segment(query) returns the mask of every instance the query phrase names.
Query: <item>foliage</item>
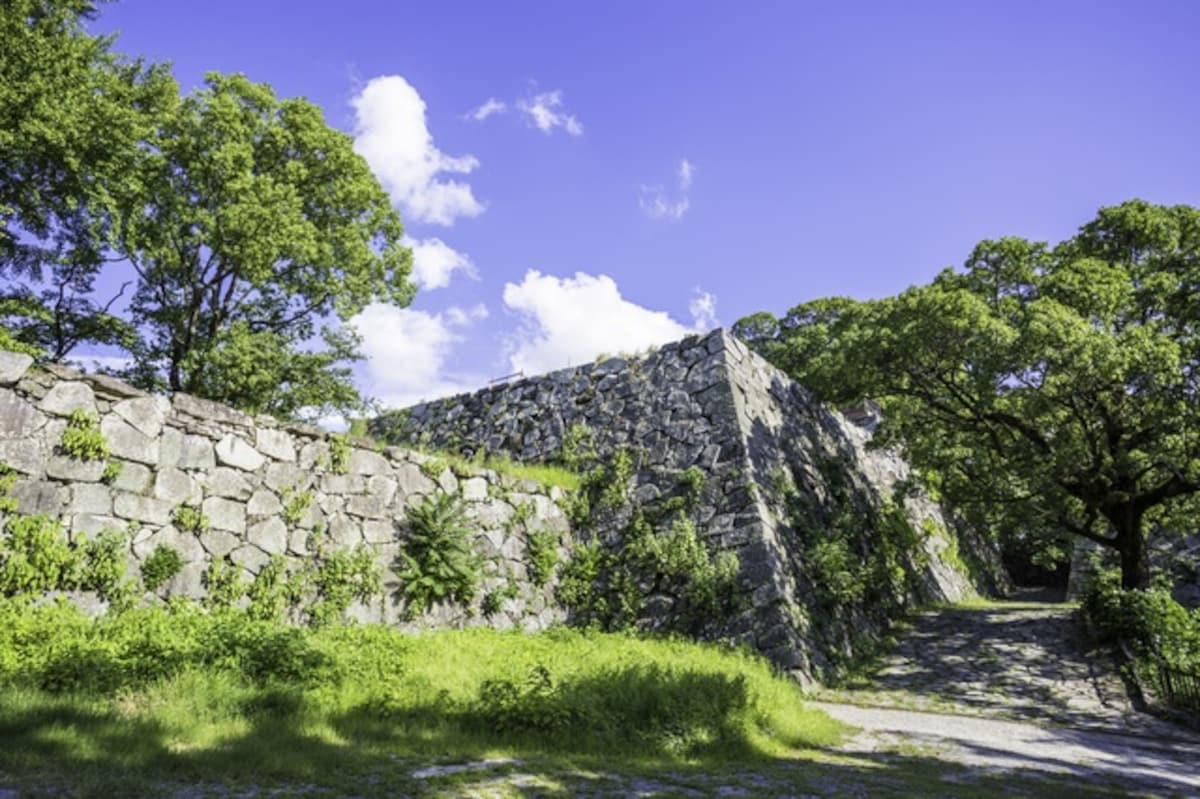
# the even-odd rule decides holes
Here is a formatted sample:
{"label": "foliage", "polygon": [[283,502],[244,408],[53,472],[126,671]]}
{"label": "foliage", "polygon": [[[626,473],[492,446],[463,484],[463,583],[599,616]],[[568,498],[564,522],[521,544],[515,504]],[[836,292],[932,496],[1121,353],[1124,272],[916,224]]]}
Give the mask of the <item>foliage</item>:
{"label": "foliage", "polygon": [[505,601],[517,598],[520,594],[519,587],[515,581],[508,579],[503,585],[485,594],[481,603],[481,610],[484,615],[489,617],[495,615],[501,611]]}
{"label": "foliage", "polygon": [[551,529],[530,530],[526,537],[526,546],[528,559],[527,566],[530,578],[533,584],[538,587],[543,587],[551,581],[559,561],[559,552],[560,536]]}
{"label": "foliage", "polygon": [[9,514],[17,512],[18,508],[18,501],[13,497],[9,493],[15,484],[18,473],[6,464],[0,462],[0,514]]}
{"label": "foliage", "polygon": [[288,526],[295,527],[304,519],[315,497],[314,492],[310,490],[296,491],[294,487],[285,487],[280,491],[283,501],[283,519]]}
{"label": "foliage", "polygon": [[340,475],[347,473],[349,468],[350,444],[347,436],[335,434],[329,437],[329,468],[332,473]]}
{"label": "foliage", "polygon": [[199,507],[185,503],[175,508],[172,515],[172,524],[181,531],[196,534],[200,534],[209,530],[211,526],[210,519],[203,513]]}
{"label": "foliage", "polygon": [[59,522],[47,516],[18,514],[5,517],[0,538],[0,596],[33,598],[52,591],[93,590],[116,609],[122,609],[132,603],[137,592],[133,583],[125,578],[129,542],[126,534],[110,529],[102,530],[94,540],[78,533],[74,541],[69,541]]}
{"label": "foliage", "polygon": [[568,469],[575,472],[580,472],[587,464],[596,460],[597,456],[592,430],[583,424],[577,423],[572,425],[565,431],[558,456],[558,460]]}
{"label": "foliage", "polygon": [[105,464],[101,477],[102,483],[111,484],[118,479],[124,468],[124,461],[116,460],[110,458]]}
{"label": "foliage", "polygon": [[203,605],[211,610],[223,610],[232,608],[246,595],[247,589],[241,567],[237,565],[227,555],[222,558],[213,557],[202,576],[202,581],[207,593],[202,601]]}
{"label": "foliage", "polygon": [[1085,587],[1081,608],[1093,627],[1105,640],[1124,640],[1132,645],[1139,656],[1161,658],[1175,668],[1187,671],[1200,671],[1200,609],[1188,610],[1173,599],[1169,590],[1163,586],[1140,590],[1122,590],[1118,572],[1100,568]]}
{"label": "foliage", "polygon": [[143,584],[148,591],[155,592],[180,572],[184,565],[182,557],[177,549],[165,544],[159,544],[147,558],[141,563],[141,572]]}
{"label": "foliage", "polygon": [[382,574],[374,551],[365,545],[359,545],[351,549],[329,549],[321,541],[315,547],[314,568],[305,576],[314,596],[305,604],[310,624],[315,627],[323,627],[338,621],[354,601],[366,603],[382,593]]}
{"label": "foliage", "polygon": [[99,428],[99,420],[97,416],[77,408],[71,413],[66,427],[63,432],[59,446],[60,450],[68,456],[79,460],[90,461],[106,459],[110,453],[108,441]]}
{"label": "foliage", "polygon": [[85,27],[94,14],[94,4],[85,0],[9,0],[0,6],[0,163],[0,277],[7,282],[0,290],[0,345],[59,361],[82,341],[128,346],[133,336],[133,327],[110,311],[125,287],[104,299],[99,296],[96,279],[121,231],[121,206],[136,183],[128,179],[148,153],[141,145],[152,130],[158,115],[170,107],[178,90],[165,65],[147,66],[111,52],[112,38],[89,36]]}
{"label": "foliage", "polygon": [[758,350],[831,402],[852,402],[868,395],[879,399],[885,411],[878,442],[901,441],[923,473],[934,476],[943,495],[974,522],[1017,531],[1026,541],[1060,541],[1062,530],[1094,541],[1119,553],[1126,588],[1150,585],[1144,535],[1148,525],[1188,516],[1200,484],[1200,441],[1190,433],[1200,422],[1194,382],[1200,355],[1200,318],[1196,296],[1200,280],[1200,210],[1185,206],[1163,207],[1136,200],[1100,210],[1096,218],[1055,248],[1012,237],[979,243],[961,271],[946,270],[931,283],[879,301],[824,300],[795,307],[782,321],[758,313],[734,327]]}
{"label": "foliage", "polygon": [[407,515],[411,535],[399,557],[397,570],[408,612],[412,616],[418,615],[439,601],[446,600],[467,604],[473,600],[478,590],[481,564],[472,548],[463,505],[456,495],[440,493],[409,509]]}

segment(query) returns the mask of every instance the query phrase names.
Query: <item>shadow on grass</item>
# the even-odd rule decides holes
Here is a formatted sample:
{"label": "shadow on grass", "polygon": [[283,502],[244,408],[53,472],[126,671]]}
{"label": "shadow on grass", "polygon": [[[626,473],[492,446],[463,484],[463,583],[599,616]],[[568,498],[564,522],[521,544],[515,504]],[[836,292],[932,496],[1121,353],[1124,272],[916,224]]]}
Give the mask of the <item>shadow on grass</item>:
{"label": "shadow on grass", "polygon": [[[654,669],[635,669],[609,675],[602,686],[583,681],[551,693],[532,680],[514,687],[526,696],[519,709],[490,706],[455,708],[441,702],[406,707],[388,700],[365,702],[346,711],[318,716],[299,691],[267,687],[256,691],[239,704],[239,718],[219,738],[206,742],[179,739],[166,722],[123,714],[118,704],[100,700],[27,694],[17,703],[0,698],[0,788],[21,788],[22,796],[221,796],[278,789],[286,795],[455,796],[486,788],[493,781],[503,781],[507,795],[549,797],[588,795],[786,795],[799,791],[824,796],[840,795],[1059,796],[1063,786],[1032,779],[1026,772],[963,769],[920,754],[835,755],[833,751],[792,750],[782,757],[769,757],[754,746],[740,720],[746,689],[735,680],[691,675],[667,681]],[[432,763],[476,762],[499,756],[514,758],[512,763],[419,778],[413,772]],[[625,698],[621,706],[585,707],[563,714],[570,702],[596,702],[596,696]]]}

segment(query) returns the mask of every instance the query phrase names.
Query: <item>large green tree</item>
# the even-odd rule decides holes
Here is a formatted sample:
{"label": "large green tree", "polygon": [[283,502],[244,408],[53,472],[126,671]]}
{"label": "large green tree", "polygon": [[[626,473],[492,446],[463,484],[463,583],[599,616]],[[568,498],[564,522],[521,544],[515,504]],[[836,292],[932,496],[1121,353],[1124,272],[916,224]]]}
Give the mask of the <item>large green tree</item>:
{"label": "large green tree", "polygon": [[319,108],[304,99],[278,100],[269,87],[241,76],[211,74],[202,88],[176,105],[149,139],[150,154],[140,161],[136,177],[139,187],[121,217],[117,248],[137,273],[130,315],[139,331],[134,378],[143,385],[197,393],[247,409],[289,415],[302,408],[352,407],[357,399],[345,362],[357,356],[354,336],[339,326],[373,300],[405,306],[413,296],[410,250],[401,245],[402,227],[397,212],[346,134],[328,127]]}
{"label": "large green tree", "polygon": [[111,51],[111,38],[88,35],[83,25],[95,14],[94,4],[85,0],[6,0],[0,6],[0,182],[0,276],[5,282],[0,292],[0,328],[7,328],[7,345],[38,349],[54,360],[61,359],[80,342],[128,343],[132,328],[111,311],[123,288],[116,283],[106,296],[98,296],[97,275],[109,263],[121,196],[134,188],[129,181],[158,112],[171,104],[178,91],[165,68],[125,59]]}
{"label": "large green tree", "polygon": [[907,445],[915,461],[960,495],[990,504],[992,521],[1018,522],[1038,536],[1079,535],[1116,552],[1125,588],[1145,588],[1150,582],[1146,531],[1188,506],[1200,490],[1200,400],[1196,383],[1200,366],[1200,210],[1185,206],[1166,207],[1133,201],[1101,210],[1076,236],[1053,247],[1016,238],[981,242],[961,270],[946,270],[931,283],[881,301],[822,303],[800,305],[781,321],[759,313],[735,327],[760,351],[835,403],[873,395],[885,403],[884,437]]}

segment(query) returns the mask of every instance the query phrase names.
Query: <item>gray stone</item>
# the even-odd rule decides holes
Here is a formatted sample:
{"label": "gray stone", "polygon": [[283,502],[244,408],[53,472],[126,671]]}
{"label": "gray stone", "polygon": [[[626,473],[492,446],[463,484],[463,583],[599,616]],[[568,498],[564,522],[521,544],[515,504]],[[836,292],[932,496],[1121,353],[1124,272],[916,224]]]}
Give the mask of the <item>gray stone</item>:
{"label": "gray stone", "polygon": [[153,473],[146,465],[124,461],[118,461],[121,465],[119,474],[112,481],[113,488],[136,494],[144,494],[149,491],[152,483]]}
{"label": "gray stone", "polygon": [[90,514],[110,517],[114,509],[110,489],[104,485],[94,484],[78,484],[70,487],[70,498],[66,513],[73,514]]}
{"label": "gray stone", "polygon": [[424,474],[417,465],[409,463],[397,463],[394,474],[398,482],[400,493],[404,496],[415,494],[431,494],[437,485]]}
{"label": "gray stone", "polygon": [[122,518],[155,525],[163,525],[169,522],[174,508],[172,504],[163,500],[124,492],[117,492],[114,501],[114,514]]}
{"label": "gray stone", "polygon": [[195,505],[200,503],[202,496],[201,488],[192,477],[180,469],[171,467],[164,467],[158,471],[154,483],[153,496],[176,505],[184,503]]}
{"label": "gray stone", "polygon": [[346,503],[346,512],[351,515],[366,518],[376,519],[383,518],[388,512],[388,505],[378,497],[370,495],[354,495],[349,497]]}
{"label": "gray stone", "polygon": [[70,416],[73,411],[80,410],[93,414],[97,413],[94,393],[90,385],[82,382],[57,382],[47,393],[39,404],[39,409],[45,412],[61,416]]}
{"label": "gray stone", "polygon": [[270,562],[270,556],[257,547],[248,544],[242,546],[230,553],[231,560],[253,575],[257,573]]}
{"label": "gray stone", "polygon": [[362,542],[361,528],[359,524],[347,516],[341,514],[330,517],[328,528],[329,539],[331,544],[344,547],[357,545]]}
{"label": "gray stone", "polygon": [[363,539],[369,544],[382,544],[391,542],[395,540],[397,536],[396,524],[390,520],[384,521],[373,520],[363,521],[362,528]]}
{"label": "gray stone", "polygon": [[70,527],[73,537],[80,533],[93,537],[106,530],[125,530],[128,524],[123,520],[110,515],[86,513],[78,513],[71,517]]}
{"label": "gray stone", "polygon": [[391,472],[391,467],[387,459],[378,453],[365,449],[353,448],[350,453],[348,464],[348,473],[353,474],[363,474],[367,475],[384,474]]}
{"label": "gray stone", "polygon": [[213,558],[222,558],[242,544],[242,539],[238,536],[227,531],[211,529],[205,532],[200,536],[200,543]]}
{"label": "gray stone", "polygon": [[247,471],[255,471],[266,462],[266,458],[243,439],[233,434],[228,434],[216,444],[215,450],[217,461],[222,464]]}
{"label": "gray stone", "polygon": [[204,436],[187,434],[177,428],[165,426],[160,437],[160,465],[169,466],[192,470],[212,470],[215,466],[215,456],[212,442]]}
{"label": "gray stone", "polygon": [[110,409],[137,430],[146,436],[153,438],[158,436],[162,431],[167,415],[170,411],[170,403],[166,398],[159,396],[148,396],[131,399],[127,399],[116,403]]}
{"label": "gray stone", "polygon": [[202,599],[207,593],[203,583],[203,577],[206,567],[201,563],[186,563],[182,569],[169,581],[163,592],[168,596],[178,596],[193,599]]}
{"label": "gray stone", "polygon": [[49,477],[66,481],[95,482],[101,478],[105,468],[105,460],[82,460],[55,453],[46,461],[46,472]]}
{"label": "gray stone", "polygon": [[68,493],[66,488],[57,483],[37,480],[22,480],[16,482],[10,490],[9,495],[17,500],[18,512],[24,514],[43,514],[54,516],[61,514],[67,502]]}
{"label": "gray stone", "polygon": [[341,475],[325,473],[321,476],[320,487],[322,492],[329,494],[336,494],[340,495],[365,493],[367,483],[363,475],[350,474]]}
{"label": "gray stone", "polygon": [[302,469],[309,470],[328,462],[329,452],[329,445],[325,440],[310,441],[302,447],[299,454],[299,465]]}
{"label": "gray stone", "polygon": [[196,563],[205,561],[205,552],[197,536],[192,533],[179,530],[172,525],[166,525],[148,537],[134,544],[134,552],[139,558],[144,559],[150,555],[160,546],[171,548],[177,552],[185,563]]}
{"label": "gray stone", "polygon": [[177,391],[172,398],[172,405],[176,411],[204,420],[209,420],[250,429],[254,426],[252,418],[248,415],[221,404]]}
{"label": "gray stone", "polygon": [[297,528],[289,532],[288,537],[288,551],[293,554],[303,556],[308,554],[308,543],[310,532],[309,530]]}
{"label": "gray stone", "polygon": [[205,488],[205,493],[210,496],[222,497],[241,500],[247,499],[251,496],[253,489],[244,472],[231,468],[221,467],[213,470],[208,476]]}
{"label": "gray stone", "polygon": [[26,438],[32,435],[44,425],[47,418],[31,404],[10,390],[0,388],[0,439]]}
{"label": "gray stone", "polygon": [[263,482],[268,487],[274,490],[279,491],[286,489],[299,490],[304,490],[311,486],[314,477],[312,473],[291,463],[279,462],[271,462],[266,469]]}
{"label": "gray stone", "polygon": [[24,375],[33,362],[33,358],[26,354],[7,351],[0,351],[0,386],[8,386],[16,384]]}
{"label": "gray stone", "polygon": [[256,428],[256,448],[262,453],[277,460],[289,462],[295,461],[297,457],[294,443],[290,435],[280,430],[261,428]]}
{"label": "gray stone", "polygon": [[207,516],[213,529],[227,531],[240,534],[245,532],[246,526],[246,508],[243,503],[220,497],[210,497],[205,499],[201,507],[203,514]]}
{"label": "gray stone", "polygon": [[288,529],[282,520],[277,517],[272,517],[261,522],[251,525],[247,532],[247,540],[269,554],[284,554],[288,546]]}
{"label": "gray stone", "polygon": [[463,499],[469,501],[478,501],[487,499],[488,495],[487,486],[487,481],[479,476],[462,481],[461,488]]}
{"label": "gray stone", "polygon": [[452,494],[457,492],[459,481],[452,471],[448,467],[442,471],[437,480],[438,487],[445,493]]}
{"label": "gray stone", "polygon": [[274,492],[263,489],[254,492],[247,504],[247,513],[251,516],[262,516],[280,514],[284,507]]}
{"label": "gray stone", "polygon": [[112,454],[124,459],[150,465],[157,465],[159,460],[158,440],[141,432],[123,420],[113,415],[107,415],[101,421],[100,430],[108,440]]}
{"label": "gray stone", "polygon": [[119,399],[147,396],[147,393],[125,382],[108,375],[98,374],[89,374],[86,378],[91,384],[98,395]]}
{"label": "gray stone", "polygon": [[385,505],[390,504],[395,496],[398,485],[397,481],[392,477],[384,475],[375,475],[368,478],[366,482],[366,490],[368,494],[379,499]]}

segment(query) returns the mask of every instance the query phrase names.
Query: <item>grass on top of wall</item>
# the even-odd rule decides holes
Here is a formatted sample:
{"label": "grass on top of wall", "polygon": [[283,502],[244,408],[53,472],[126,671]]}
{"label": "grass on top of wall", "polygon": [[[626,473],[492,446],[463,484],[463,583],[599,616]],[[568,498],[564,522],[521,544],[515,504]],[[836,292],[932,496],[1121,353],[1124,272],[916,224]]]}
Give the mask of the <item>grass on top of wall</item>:
{"label": "grass on top of wall", "polygon": [[706,765],[783,757],[838,742],[844,729],[821,712],[804,706],[798,686],[776,675],[758,656],[711,645],[561,629],[535,635],[479,629],[406,634],[381,626],[362,625],[310,630],[254,620],[240,610],[209,614],[182,603],[89,620],[71,605],[42,605],[0,599],[0,771],[10,783],[71,787],[66,794],[154,795],[159,784],[194,780],[345,786],[402,758],[422,762],[500,757],[546,757],[629,767]]}

